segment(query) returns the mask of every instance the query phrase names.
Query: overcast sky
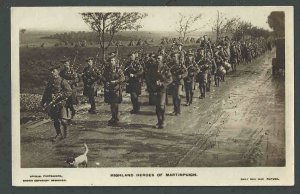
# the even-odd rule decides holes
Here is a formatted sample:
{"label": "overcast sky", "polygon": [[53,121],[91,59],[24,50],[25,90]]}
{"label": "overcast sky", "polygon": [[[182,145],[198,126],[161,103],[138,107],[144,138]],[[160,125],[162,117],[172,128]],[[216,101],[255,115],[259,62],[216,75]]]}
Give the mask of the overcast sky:
{"label": "overcast sky", "polygon": [[79,13],[86,11],[100,12],[117,11],[137,11],[147,13],[149,15],[140,22],[144,27],[140,30],[147,31],[175,31],[177,20],[178,22],[179,12],[185,15],[194,14],[202,14],[202,18],[199,22],[194,24],[194,27],[201,27],[201,31],[206,31],[211,30],[211,21],[215,19],[217,14],[217,9],[227,17],[232,17],[239,16],[242,20],[251,22],[255,26],[261,27],[270,30],[267,22],[267,18],[271,11],[284,9],[281,7],[168,7],[163,7],[80,7],[74,7],[68,8],[64,7],[40,8],[12,8],[12,15],[18,17],[18,27],[27,29],[48,30],[77,31],[86,31],[91,30],[83,21]]}

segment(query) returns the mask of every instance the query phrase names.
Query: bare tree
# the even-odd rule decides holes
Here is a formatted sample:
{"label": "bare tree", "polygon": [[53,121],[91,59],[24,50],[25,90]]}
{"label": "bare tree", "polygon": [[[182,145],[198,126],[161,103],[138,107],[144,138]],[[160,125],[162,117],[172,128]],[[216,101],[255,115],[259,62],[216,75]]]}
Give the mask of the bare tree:
{"label": "bare tree", "polygon": [[86,12],[81,14],[84,21],[93,31],[97,33],[99,44],[99,50],[98,54],[102,51],[102,60],[106,59],[105,58],[105,54],[106,50],[110,47],[115,35],[120,31],[133,30],[137,30],[142,27],[139,23],[141,19],[147,16],[146,14],[135,12],[119,13],[121,12]]}
{"label": "bare tree", "polygon": [[195,28],[195,23],[198,21],[202,18],[202,14],[195,15],[193,14],[188,15],[184,15],[180,13],[179,16],[179,20],[177,26],[179,27],[175,30],[179,33],[180,40],[185,40],[186,36],[191,33],[196,31],[200,29],[196,27]]}
{"label": "bare tree", "polygon": [[240,18],[238,17],[228,18],[224,16],[224,14],[217,11],[217,16],[213,23],[212,30],[212,31],[216,33],[216,36],[217,40],[226,33],[234,33],[238,25],[238,23],[240,20]]}

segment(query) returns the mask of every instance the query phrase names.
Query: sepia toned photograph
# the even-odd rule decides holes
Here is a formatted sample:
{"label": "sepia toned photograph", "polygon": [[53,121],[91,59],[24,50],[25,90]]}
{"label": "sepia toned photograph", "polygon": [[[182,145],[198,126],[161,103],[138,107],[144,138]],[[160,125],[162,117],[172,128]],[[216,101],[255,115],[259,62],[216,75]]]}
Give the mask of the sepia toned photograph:
{"label": "sepia toned photograph", "polygon": [[[17,186],[48,185],[191,185],[293,185],[294,152],[293,141],[294,126],[293,113],[293,67],[293,7],[200,7],[37,7],[12,8],[12,87],[13,153],[13,179]],[[71,173],[84,176],[76,178]],[[98,179],[87,178],[91,175]]]}

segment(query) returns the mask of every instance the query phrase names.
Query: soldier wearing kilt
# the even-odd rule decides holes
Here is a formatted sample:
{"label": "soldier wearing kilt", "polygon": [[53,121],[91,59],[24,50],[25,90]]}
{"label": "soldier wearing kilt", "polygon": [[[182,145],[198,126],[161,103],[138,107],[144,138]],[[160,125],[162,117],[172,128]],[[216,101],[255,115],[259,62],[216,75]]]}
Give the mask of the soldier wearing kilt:
{"label": "soldier wearing kilt", "polygon": [[212,75],[215,75],[216,69],[217,69],[216,64],[211,52],[207,52],[206,55],[206,60],[208,64],[208,69],[207,73],[208,75],[207,77],[208,81],[207,79],[206,90],[208,92],[210,92],[211,83]]}
{"label": "soldier wearing kilt", "polygon": [[209,67],[208,62],[205,58],[204,53],[204,49],[201,48],[200,54],[201,53],[198,57],[197,61],[198,69],[199,69],[198,73],[196,77],[196,80],[199,84],[200,94],[199,98],[205,98],[206,93],[206,89],[208,81],[208,73]]}
{"label": "soldier wearing kilt", "polygon": [[76,112],[74,105],[78,104],[78,102],[76,92],[76,87],[79,81],[78,76],[74,69],[70,66],[70,60],[69,58],[65,58],[60,61],[63,63],[63,68],[60,72],[59,74],[61,78],[65,79],[68,82],[72,89],[72,94],[69,99],[68,97],[67,104],[68,107],[71,111],[71,117],[73,118],[75,116]]}
{"label": "soldier wearing kilt", "polygon": [[174,111],[172,114],[176,116],[180,114],[181,114],[181,108],[180,110],[181,100],[181,96],[183,91],[183,87],[184,83],[183,78],[186,77],[187,73],[186,66],[185,68],[184,64],[180,63],[178,53],[172,53],[171,56],[172,60],[169,65],[171,74],[172,74],[172,78],[173,80],[171,84],[172,97],[173,99]]}
{"label": "soldier wearing kilt", "polygon": [[238,52],[237,48],[235,44],[233,44],[231,45],[230,54],[230,63],[232,66],[232,70],[235,71],[236,71],[236,69],[238,62]]}
{"label": "soldier wearing kilt", "polygon": [[93,58],[89,58],[86,60],[88,64],[87,67],[85,67],[83,71],[82,78],[84,85],[83,95],[87,96],[91,105],[91,107],[88,112],[91,114],[96,114],[95,96],[97,95],[96,84],[96,83],[101,77],[100,71],[93,65]]}
{"label": "soldier wearing kilt", "polygon": [[[48,83],[47,84],[43,94],[41,103],[42,107],[47,108],[48,114],[53,121],[54,121],[54,127],[56,132],[56,136],[51,140],[54,141],[60,140],[67,137],[68,123],[69,122],[67,122],[70,117],[68,111],[67,103],[67,99],[71,96],[72,92],[72,90],[70,86],[67,81],[63,79],[59,76],[59,72],[57,67],[55,67],[50,69],[51,73],[51,77]],[[61,124],[63,127],[63,133],[62,135],[61,128]]]}
{"label": "soldier wearing kilt", "polygon": [[130,53],[132,54],[129,54],[130,59],[129,60],[125,65],[124,74],[126,77],[126,92],[130,94],[131,100],[133,107],[133,108],[130,112],[131,114],[135,114],[139,112],[140,108],[139,100],[139,96],[141,93],[141,88],[143,72],[143,69],[139,62],[136,60],[136,56],[134,53]]}
{"label": "soldier wearing kilt", "polygon": [[164,62],[163,64],[163,56],[158,54],[157,59],[157,63],[155,66],[155,71],[151,71],[151,75],[149,81],[149,87],[151,90],[153,94],[156,107],[156,113],[158,121],[158,122],[155,127],[161,129],[165,127],[165,116],[166,94],[167,96],[166,91],[167,87],[172,81],[172,75],[169,68],[168,67]]}
{"label": "soldier wearing kilt", "polygon": [[116,62],[116,57],[115,55],[111,55],[108,59],[108,63],[104,68],[102,80],[104,84],[104,102],[110,104],[111,116],[112,116],[110,120],[108,121],[108,125],[115,125],[118,123],[119,119],[119,105],[122,101],[122,90],[121,86],[124,81],[125,81],[125,77],[122,70],[120,68]]}
{"label": "soldier wearing kilt", "polygon": [[191,103],[192,105],[193,94],[193,90],[194,80],[197,73],[198,69],[195,63],[194,54],[191,50],[188,53],[187,59],[185,63],[185,65],[187,69],[187,75],[184,79],[184,83],[186,96],[186,104],[188,107]]}

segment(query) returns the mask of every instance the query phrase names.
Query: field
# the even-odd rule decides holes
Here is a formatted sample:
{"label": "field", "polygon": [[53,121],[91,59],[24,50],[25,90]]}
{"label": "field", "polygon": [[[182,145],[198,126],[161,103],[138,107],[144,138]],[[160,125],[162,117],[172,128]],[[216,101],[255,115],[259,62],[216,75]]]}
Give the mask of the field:
{"label": "field", "polygon": [[[48,71],[49,66],[60,65],[60,61],[64,56],[69,57],[73,60],[78,50],[78,54],[74,66],[80,72],[82,71],[85,65],[85,59],[88,57],[95,57],[98,51],[98,46],[94,45],[86,47],[75,48],[74,46],[64,46],[54,47],[54,44],[58,42],[58,40],[43,38],[56,32],[28,32],[20,35],[20,73],[21,93],[34,93],[41,94],[41,93],[47,81]],[[153,36],[154,42],[144,47],[145,53],[157,52],[161,37],[167,37],[168,33],[138,32],[124,32],[121,37],[123,42],[127,43],[128,39],[140,39],[148,39]],[[124,60],[129,53],[133,51],[142,49],[142,46],[119,46],[119,52],[120,60]],[[117,50],[116,46],[113,46],[108,49],[107,53],[109,53]],[[184,49],[195,48],[195,44],[186,45]],[[39,46],[44,43],[44,48]],[[176,35],[172,34],[168,34],[170,35]]]}
{"label": "field", "polygon": [[[47,82],[49,74],[48,70],[50,66],[62,64],[60,61],[64,56],[69,57],[73,60],[77,52],[76,62],[72,64],[79,74],[81,73],[86,64],[85,59],[88,57],[95,57],[98,51],[98,45],[90,45],[86,47],[80,47],[76,48],[73,46],[61,46],[55,47],[54,45],[60,41],[53,39],[44,39],[57,32],[47,32],[27,31],[20,35],[20,79],[21,101],[21,110],[24,116],[40,115],[42,112],[39,107],[39,103],[41,99],[41,95]],[[127,45],[128,40],[137,39],[149,39],[152,37],[154,41],[150,45],[144,46],[145,53],[156,52],[158,51],[161,38],[173,35],[175,36],[175,34],[158,33],[150,32],[123,32],[119,37],[125,45]],[[142,46],[120,46],[119,49],[119,57],[122,61],[127,59],[127,56],[130,52],[142,49]],[[107,53],[109,53],[117,50],[116,46],[113,46],[108,49]],[[197,47],[195,44],[185,46],[185,49]],[[44,43],[44,48],[39,46]],[[41,116],[46,116],[42,114]]]}

